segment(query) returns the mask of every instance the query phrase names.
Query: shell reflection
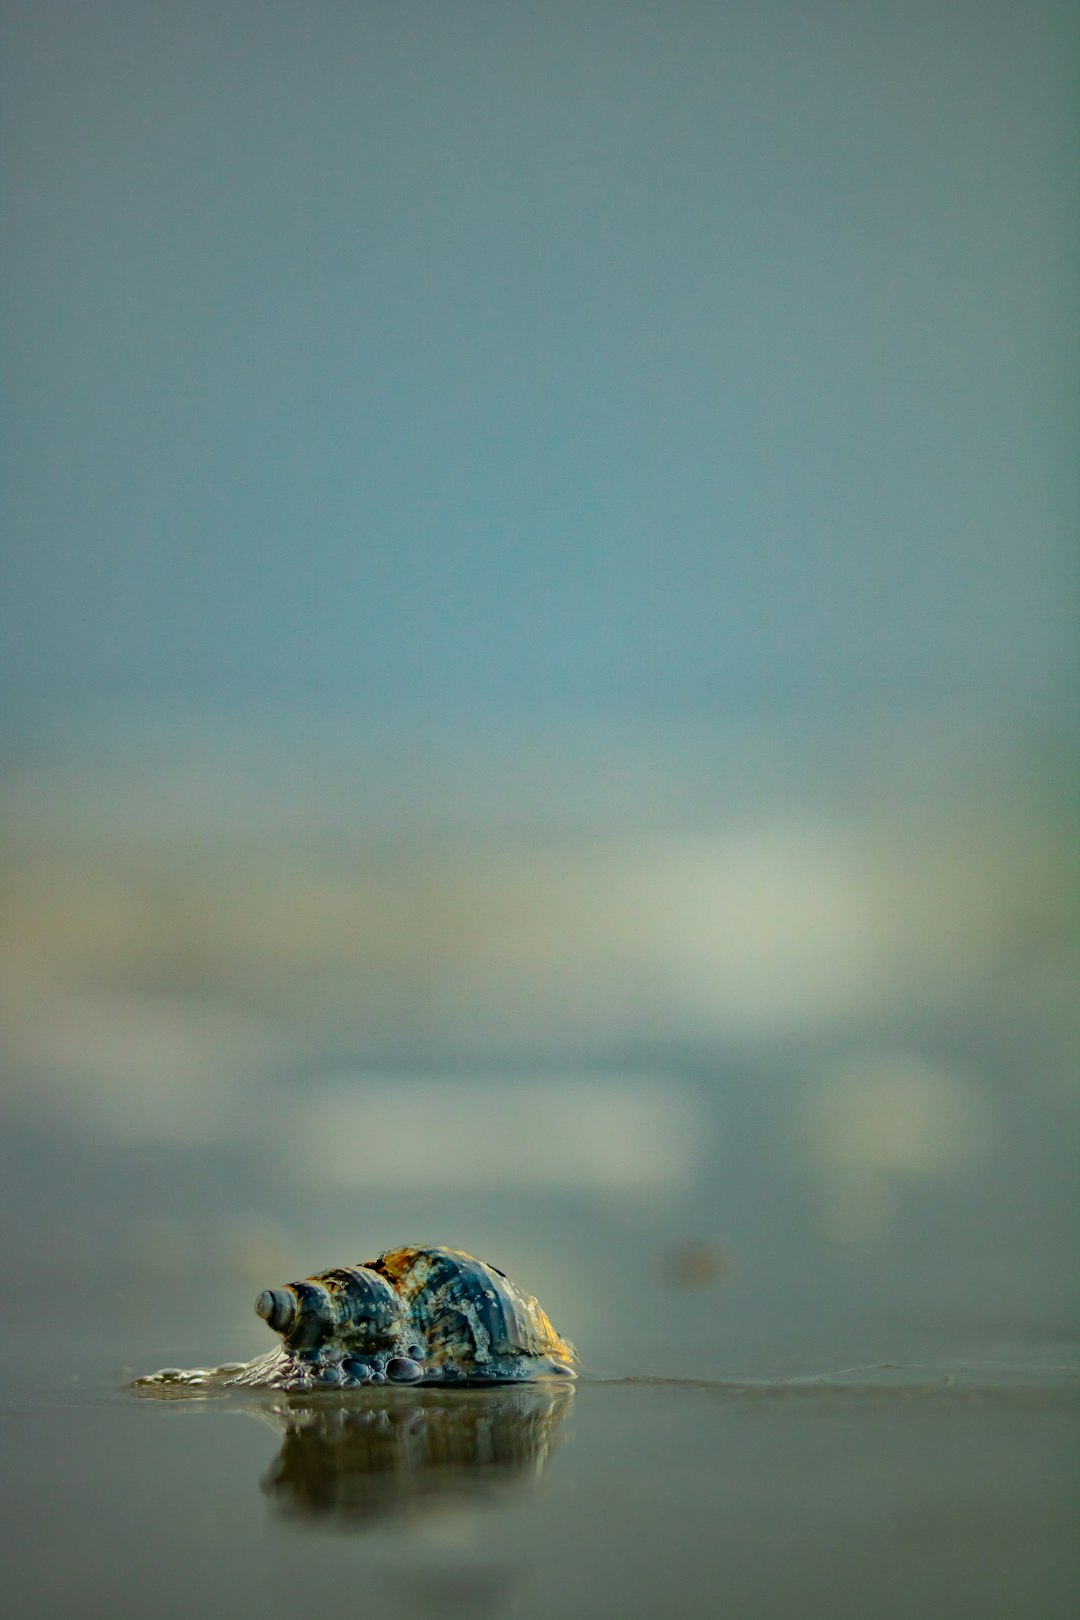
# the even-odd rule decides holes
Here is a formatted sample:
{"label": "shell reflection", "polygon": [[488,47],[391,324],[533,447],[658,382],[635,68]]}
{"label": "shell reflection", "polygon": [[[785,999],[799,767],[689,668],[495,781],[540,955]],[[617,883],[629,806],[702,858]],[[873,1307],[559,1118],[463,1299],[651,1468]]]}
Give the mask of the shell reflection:
{"label": "shell reflection", "polygon": [[300,1406],[294,1401],[259,1412],[282,1433],[281,1450],[262,1481],[262,1490],[281,1513],[296,1520],[325,1521],[356,1527],[475,1496],[485,1496],[540,1476],[555,1442],[556,1431],[572,1406],[574,1391],[568,1384],[425,1393],[420,1401],[389,1390],[374,1393],[361,1404]]}

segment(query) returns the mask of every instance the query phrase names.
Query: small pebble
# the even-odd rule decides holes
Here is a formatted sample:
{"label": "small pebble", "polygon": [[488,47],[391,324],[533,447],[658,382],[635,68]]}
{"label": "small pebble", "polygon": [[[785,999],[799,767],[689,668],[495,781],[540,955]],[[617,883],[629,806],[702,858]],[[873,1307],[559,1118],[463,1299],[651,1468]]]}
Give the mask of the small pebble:
{"label": "small pebble", "polygon": [[424,1360],[424,1347],[417,1345],[413,1345],[408,1348],[407,1353],[408,1357],[415,1361],[420,1362]]}
{"label": "small pebble", "polygon": [[381,1371],[373,1371],[370,1376],[370,1383],[375,1384],[386,1384],[386,1375]]}
{"label": "small pebble", "polygon": [[366,1363],[355,1359],[348,1359],[342,1362],[342,1372],[354,1383],[362,1383],[367,1382],[370,1376],[370,1369]]}
{"label": "small pebble", "polygon": [[340,1384],[343,1380],[342,1369],[337,1365],[331,1364],[319,1370],[317,1377],[320,1384],[331,1385]]}

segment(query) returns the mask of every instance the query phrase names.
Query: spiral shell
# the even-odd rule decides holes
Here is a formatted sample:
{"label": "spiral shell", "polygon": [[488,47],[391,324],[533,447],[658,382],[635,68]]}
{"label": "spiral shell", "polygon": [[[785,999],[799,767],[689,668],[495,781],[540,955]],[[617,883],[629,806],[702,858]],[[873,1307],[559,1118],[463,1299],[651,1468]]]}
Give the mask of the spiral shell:
{"label": "spiral shell", "polygon": [[141,1385],[208,1383],[293,1390],[368,1384],[470,1384],[515,1382],[550,1376],[573,1376],[574,1346],[560,1336],[536,1300],[519,1289],[503,1272],[457,1249],[410,1246],[387,1251],[374,1260],[321,1273],[260,1293],[254,1309],[281,1338],[280,1347],[253,1362],[202,1373],[162,1372]]}

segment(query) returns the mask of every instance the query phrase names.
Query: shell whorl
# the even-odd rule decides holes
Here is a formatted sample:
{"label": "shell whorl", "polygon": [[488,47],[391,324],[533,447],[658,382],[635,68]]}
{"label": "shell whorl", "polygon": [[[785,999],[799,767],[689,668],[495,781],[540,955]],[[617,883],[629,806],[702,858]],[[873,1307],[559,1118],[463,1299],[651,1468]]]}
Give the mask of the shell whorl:
{"label": "shell whorl", "polygon": [[390,1348],[400,1333],[403,1313],[400,1298],[384,1279],[365,1267],[348,1267],[332,1270],[261,1293],[255,1303],[255,1310],[292,1350],[314,1349],[331,1339],[349,1347],[374,1351]]}

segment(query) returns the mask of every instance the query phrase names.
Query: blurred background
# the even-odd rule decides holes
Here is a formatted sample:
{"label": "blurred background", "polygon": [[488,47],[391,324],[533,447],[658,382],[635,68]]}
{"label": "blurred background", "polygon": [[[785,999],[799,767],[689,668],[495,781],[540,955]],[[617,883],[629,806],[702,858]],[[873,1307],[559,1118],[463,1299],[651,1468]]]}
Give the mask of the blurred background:
{"label": "blurred background", "polygon": [[259,1288],[417,1239],[479,1251],[537,1293],[593,1371],[725,1376],[795,1374],[883,1359],[1050,1365],[1074,1358],[1077,1110],[1076,11],[1062,3],[568,3],[2,0],[2,805],[4,1058],[0,1200],[4,1271],[49,1340],[117,1360],[211,1361],[263,1347],[250,1302]]}

